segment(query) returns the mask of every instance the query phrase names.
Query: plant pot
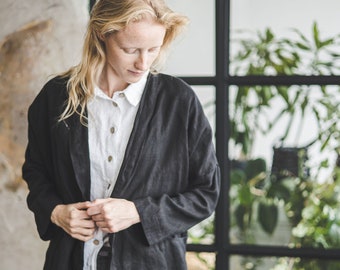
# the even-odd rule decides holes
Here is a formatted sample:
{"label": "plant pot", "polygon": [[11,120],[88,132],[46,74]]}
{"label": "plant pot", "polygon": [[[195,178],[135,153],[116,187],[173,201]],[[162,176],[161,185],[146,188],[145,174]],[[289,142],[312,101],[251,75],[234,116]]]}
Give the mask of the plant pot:
{"label": "plant pot", "polygon": [[305,179],[309,177],[310,173],[309,169],[306,164],[308,157],[308,147],[302,147],[300,148],[296,147],[273,147],[273,159],[271,171],[271,175],[272,181],[278,181],[287,177],[300,177],[301,179]]}

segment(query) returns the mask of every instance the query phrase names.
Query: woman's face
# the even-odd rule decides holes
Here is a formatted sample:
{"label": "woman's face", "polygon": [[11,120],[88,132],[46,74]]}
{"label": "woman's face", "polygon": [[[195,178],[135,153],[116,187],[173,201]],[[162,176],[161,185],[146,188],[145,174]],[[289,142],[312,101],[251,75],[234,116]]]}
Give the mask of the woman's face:
{"label": "woman's face", "polygon": [[164,38],[166,30],[164,26],[156,22],[152,18],[148,17],[139,21],[130,23],[123,29],[104,38],[106,49],[106,55],[107,59],[106,68],[106,76],[113,76],[121,87],[125,87],[129,84],[139,81],[145,72],[149,70],[150,67],[159,54]]}

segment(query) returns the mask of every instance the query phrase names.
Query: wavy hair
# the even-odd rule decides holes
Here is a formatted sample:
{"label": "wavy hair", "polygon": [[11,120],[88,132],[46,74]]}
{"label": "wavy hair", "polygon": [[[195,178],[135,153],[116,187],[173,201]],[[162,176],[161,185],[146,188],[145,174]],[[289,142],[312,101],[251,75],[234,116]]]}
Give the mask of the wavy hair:
{"label": "wavy hair", "polygon": [[68,98],[65,109],[59,119],[61,121],[76,113],[80,116],[80,120],[82,124],[86,125],[87,119],[85,113],[87,103],[94,93],[94,87],[98,81],[106,62],[105,45],[101,37],[108,35],[125,27],[129,23],[138,21],[142,19],[146,16],[153,16],[157,22],[165,26],[166,31],[162,47],[158,56],[150,68],[151,72],[156,73],[158,68],[163,61],[165,53],[171,43],[182,31],[188,22],[188,18],[171,10],[163,0],[98,0],[91,11],[90,18],[85,36],[82,55],[80,63],[61,75],[68,78],[67,88],[68,92]]}

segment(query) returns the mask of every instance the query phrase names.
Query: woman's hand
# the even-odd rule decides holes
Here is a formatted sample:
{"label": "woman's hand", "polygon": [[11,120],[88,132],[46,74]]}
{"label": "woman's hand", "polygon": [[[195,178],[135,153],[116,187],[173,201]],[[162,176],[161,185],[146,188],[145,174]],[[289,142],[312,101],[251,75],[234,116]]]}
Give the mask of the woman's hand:
{"label": "woman's hand", "polygon": [[52,212],[51,217],[51,221],[55,224],[60,227],[71,236],[76,239],[83,241],[89,240],[93,237],[95,230],[95,223],[87,213],[88,208],[90,203],[88,202],[79,202],[79,203],[64,205],[57,205]]}
{"label": "woman's hand", "polygon": [[108,233],[113,233],[118,232],[127,228],[134,224],[140,222],[140,218],[136,208],[133,202],[122,199],[109,198],[105,199],[98,199],[91,203],[87,210],[87,213],[101,230]]}

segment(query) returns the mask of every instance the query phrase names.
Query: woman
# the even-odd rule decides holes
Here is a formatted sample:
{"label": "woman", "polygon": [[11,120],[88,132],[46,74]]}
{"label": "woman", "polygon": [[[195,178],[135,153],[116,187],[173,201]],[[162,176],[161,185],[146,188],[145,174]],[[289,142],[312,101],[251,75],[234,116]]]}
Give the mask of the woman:
{"label": "woman", "polygon": [[187,23],[187,19],[169,9],[162,0],[99,0],[93,8],[85,39],[81,62],[64,74],[47,82],[30,107],[28,112],[29,128],[29,138],[22,175],[29,187],[28,206],[33,211],[40,236],[43,240],[50,240],[45,262],[44,269],[87,269],[149,269],[185,269],[186,230],[211,215],[216,205],[219,191],[219,170],[212,143],[212,132],[198,100],[190,87],[179,79],[156,72],[165,51]]}

